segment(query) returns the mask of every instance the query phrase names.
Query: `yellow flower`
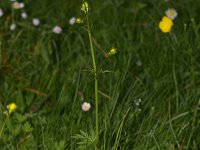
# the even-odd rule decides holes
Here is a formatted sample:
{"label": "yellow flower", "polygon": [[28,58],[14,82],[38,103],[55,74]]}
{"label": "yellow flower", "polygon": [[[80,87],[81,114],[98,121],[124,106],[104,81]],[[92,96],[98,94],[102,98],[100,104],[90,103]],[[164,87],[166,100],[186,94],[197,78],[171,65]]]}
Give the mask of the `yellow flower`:
{"label": "yellow flower", "polygon": [[111,48],[109,52],[108,51],[107,56],[115,55],[117,53],[117,49],[115,48]]}
{"label": "yellow flower", "polygon": [[89,7],[88,2],[84,2],[81,7],[81,10],[85,12],[86,14],[89,10]]}
{"label": "yellow flower", "polygon": [[163,20],[159,22],[159,27],[161,30],[161,31],[165,33],[170,32],[173,25],[173,23],[172,19],[169,18],[165,16],[161,19]]}
{"label": "yellow flower", "polygon": [[17,105],[15,103],[11,103],[7,105],[7,109],[9,110],[9,113],[13,112],[17,109]]}
{"label": "yellow flower", "polygon": [[83,23],[83,20],[80,18],[76,18],[76,23],[79,24]]}

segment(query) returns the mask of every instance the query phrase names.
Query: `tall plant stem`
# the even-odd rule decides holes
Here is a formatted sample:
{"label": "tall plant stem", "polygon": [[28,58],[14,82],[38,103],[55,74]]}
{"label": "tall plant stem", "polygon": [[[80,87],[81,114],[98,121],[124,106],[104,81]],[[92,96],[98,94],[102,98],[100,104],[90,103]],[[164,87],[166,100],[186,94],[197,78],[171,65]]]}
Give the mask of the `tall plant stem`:
{"label": "tall plant stem", "polygon": [[0,138],[1,140],[1,136],[5,126],[7,121],[9,117],[9,113],[8,116],[7,116],[5,121],[4,122],[2,127],[0,131]]}
{"label": "tall plant stem", "polygon": [[95,84],[95,111],[96,127],[96,142],[98,145],[99,137],[99,125],[98,110],[98,82],[97,73],[96,64],[94,51],[92,39],[91,30],[89,21],[88,17],[88,13],[87,16],[87,24],[88,30],[87,28],[89,38],[91,53],[93,65],[94,76]]}

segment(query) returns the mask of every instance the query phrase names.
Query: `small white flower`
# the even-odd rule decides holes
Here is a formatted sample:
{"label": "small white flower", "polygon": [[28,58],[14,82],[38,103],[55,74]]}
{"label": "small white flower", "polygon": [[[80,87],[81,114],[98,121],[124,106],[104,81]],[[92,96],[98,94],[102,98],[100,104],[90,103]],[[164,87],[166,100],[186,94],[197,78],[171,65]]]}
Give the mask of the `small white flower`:
{"label": "small white flower", "polygon": [[21,9],[25,7],[25,5],[22,1],[20,4],[19,2],[19,6]]}
{"label": "small white flower", "polygon": [[39,26],[40,22],[41,21],[37,18],[34,18],[33,17],[32,22],[34,26]]}
{"label": "small white flower", "polygon": [[59,26],[55,26],[52,31],[57,34],[60,34],[62,32],[62,28]]}
{"label": "small white flower", "polygon": [[141,104],[142,100],[139,98],[140,99],[134,100],[135,105],[138,106]]}
{"label": "small white flower", "polygon": [[178,14],[176,10],[172,8],[170,8],[166,10],[165,13],[167,17],[173,20],[177,17]]}
{"label": "small white flower", "polygon": [[0,7],[0,17],[2,17],[4,13],[3,12],[3,11]]}
{"label": "small white flower", "polygon": [[16,29],[16,23],[15,25],[14,23],[10,25],[10,30],[12,31]]}
{"label": "small white flower", "polygon": [[136,63],[136,65],[140,67],[141,65],[142,67],[142,63],[141,60],[138,60]]}
{"label": "small white flower", "polygon": [[69,23],[70,25],[74,25],[76,22],[76,17],[72,17],[71,19],[70,17]]}
{"label": "small white flower", "polygon": [[23,12],[21,15],[21,16],[23,19],[27,19],[28,16],[26,12]]}
{"label": "small white flower", "polygon": [[86,102],[84,102],[81,106],[82,110],[85,111],[89,111],[90,107],[91,109],[91,104]]}
{"label": "small white flower", "polygon": [[137,101],[135,101],[135,105],[138,106],[141,104]]}

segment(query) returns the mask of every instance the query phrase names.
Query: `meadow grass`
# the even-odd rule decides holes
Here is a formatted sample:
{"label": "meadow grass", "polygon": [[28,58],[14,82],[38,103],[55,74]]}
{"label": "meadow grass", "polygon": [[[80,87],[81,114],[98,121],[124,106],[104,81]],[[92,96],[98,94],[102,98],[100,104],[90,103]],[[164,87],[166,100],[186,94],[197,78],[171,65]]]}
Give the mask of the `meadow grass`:
{"label": "meadow grass", "polygon": [[[152,1],[144,0],[140,1],[116,0],[107,0],[105,1],[89,1],[91,9],[90,15],[91,31],[95,54],[99,84],[99,136],[98,149],[105,150],[148,150],[181,149],[196,150],[200,149],[199,107],[200,103],[199,97],[200,91],[199,85],[200,65],[199,61],[200,57],[199,12],[200,5],[197,0],[190,1],[184,0],[171,1],[157,0]],[[6,109],[7,104],[13,102],[17,103],[17,110],[11,115],[6,124],[0,140],[0,150],[31,149],[58,150],[95,149],[95,104],[93,67],[88,36],[86,31],[79,25],[69,26],[68,21],[72,16],[80,17],[84,16],[80,9],[82,1],[68,1],[62,0],[58,1],[46,0],[25,0],[25,9],[30,17],[26,20],[20,19],[20,9],[14,12],[17,25],[16,30],[10,32],[9,27],[12,21],[10,5],[10,1],[0,1],[0,7],[5,11],[5,15],[0,18],[0,105],[1,111],[0,128],[7,117],[3,113]],[[176,8],[178,16],[170,33],[162,33],[157,26],[167,8]],[[52,34],[52,28],[59,24],[64,29],[61,35]],[[90,102],[92,107],[88,112],[81,111],[81,104],[85,101]],[[34,27],[31,22],[32,17],[40,18],[42,24],[38,27]],[[113,47],[117,48],[117,54],[105,58],[105,54]],[[141,102],[137,105],[139,98]]]}

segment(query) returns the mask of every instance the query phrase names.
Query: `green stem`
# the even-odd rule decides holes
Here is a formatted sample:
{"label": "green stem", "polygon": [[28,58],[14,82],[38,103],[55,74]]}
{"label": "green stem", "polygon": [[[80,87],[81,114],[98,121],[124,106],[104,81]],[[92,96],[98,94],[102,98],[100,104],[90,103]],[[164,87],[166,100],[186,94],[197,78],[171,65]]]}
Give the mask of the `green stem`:
{"label": "green stem", "polygon": [[98,144],[99,138],[99,126],[98,111],[98,84],[97,73],[96,64],[94,51],[91,32],[88,16],[88,13],[87,15],[87,22],[88,30],[87,28],[89,38],[91,53],[92,56],[93,68],[95,80],[95,108],[96,106],[95,111],[96,127],[96,144],[97,142],[96,146]]}
{"label": "green stem", "polygon": [[4,128],[9,117],[9,116],[8,114],[6,119],[7,120],[5,120],[0,132],[0,138],[1,140],[1,136]]}

